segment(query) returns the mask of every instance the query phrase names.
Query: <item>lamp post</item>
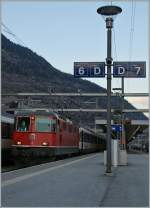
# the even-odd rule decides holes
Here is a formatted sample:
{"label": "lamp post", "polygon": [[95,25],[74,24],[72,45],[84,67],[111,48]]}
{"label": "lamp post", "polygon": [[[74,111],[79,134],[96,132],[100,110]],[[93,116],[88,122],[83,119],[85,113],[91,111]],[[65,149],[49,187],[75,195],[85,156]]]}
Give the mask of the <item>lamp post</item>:
{"label": "lamp post", "polygon": [[111,5],[112,6],[104,6],[97,9],[97,13],[103,16],[105,19],[107,31],[107,56],[106,60],[107,70],[107,160],[106,173],[111,173],[111,70],[112,62],[113,60],[111,56],[112,44],[112,31],[114,18],[113,17],[118,14],[122,12],[122,10],[120,7]]}

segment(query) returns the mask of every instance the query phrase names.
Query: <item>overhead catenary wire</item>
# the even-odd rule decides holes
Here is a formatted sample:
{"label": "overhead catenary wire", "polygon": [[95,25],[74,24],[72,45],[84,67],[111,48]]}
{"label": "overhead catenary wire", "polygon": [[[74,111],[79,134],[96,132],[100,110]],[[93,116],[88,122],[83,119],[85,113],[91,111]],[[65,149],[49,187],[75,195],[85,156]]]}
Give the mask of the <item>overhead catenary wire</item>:
{"label": "overhead catenary wire", "polygon": [[[129,34],[129,49],[128,53],[129,57],[129,62],[133,61],[132,59],[133,53],[133,49],[134,37],[134,33],[135,27],[134,29],[135,25],[135,16],[136,2],[135,0],[131,0],[131,17],[130,21]],[[131,84],[130,80],[128,81],[127,90],[130,89],[131,85],[133,85],[133,83]]]}
{"label": "overhead catenary wire", "polygon": [[116,41],[115,28],[113,28],[113,36],[114,48],[114,52],[115,60],[118,61],[117,52]]}
{"label": "overhead catenary wire", "polygon": [[131,16],[130,31],[129,46],[129,61],[132,61],[133,47],[134,34],[135,20],[135,15],[136,5],[136,1],[134,0],[132,0],[131,5]]}
{"label": "overhead catenary wire", "polygon": [[2,26],[3,32],[5,32],[10,35],[14,37],[12,38],[15,38],[17,41],[19,43],[26,47],[26,44],[16,35],[7,27],[9,26],[7,26],[2,22],[1,24],[3,27]]}
{"label": "overhead catenary wire", "polygon": [[[113,34],[113,39],[114,45],[114,49],[115,53],[114,51],[115,60],[117,61],[117,54],[116,41],[115,28],[114,27],[112,28]],[[113,1],[113,0],[110,0],[110,4],[112,7]]]}
{"label": "overhead catenary wire", "polygon": [[[118,55],[117,50],[116,39],[116,35],[115,28],[114,26],[112,32],[113,30],[113,36],[114,50],[114,58],[113,56],[114,61],[118,62]],[[121,79],[119,78],[117,78],[115,79],[116,83],[117,83],[121,82]],[[122,83],[120,83],[120,84],[121,84]]]}

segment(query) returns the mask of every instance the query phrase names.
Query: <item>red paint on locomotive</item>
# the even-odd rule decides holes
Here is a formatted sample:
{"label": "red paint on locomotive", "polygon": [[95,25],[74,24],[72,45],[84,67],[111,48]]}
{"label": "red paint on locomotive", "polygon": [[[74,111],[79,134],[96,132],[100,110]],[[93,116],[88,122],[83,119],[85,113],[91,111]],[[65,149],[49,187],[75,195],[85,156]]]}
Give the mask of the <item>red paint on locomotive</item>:
{"label": "red paint on locomotive", "polygon": [[33,113],[31,114],[26,114],[20,115],[18,114],[15,118],[15,130],[13,133],[13,141],[14,145],[19,147],[23,146],[34,147],[45,147],[43,146],[50,147],[58,147],[56,148],[63,147],[78,147],[79,145],[79,129],[74,125],[70,122],[67,122],[67,121],[60,118],[56,115],[52,115],[47,113],[45,114],[39,114]]}

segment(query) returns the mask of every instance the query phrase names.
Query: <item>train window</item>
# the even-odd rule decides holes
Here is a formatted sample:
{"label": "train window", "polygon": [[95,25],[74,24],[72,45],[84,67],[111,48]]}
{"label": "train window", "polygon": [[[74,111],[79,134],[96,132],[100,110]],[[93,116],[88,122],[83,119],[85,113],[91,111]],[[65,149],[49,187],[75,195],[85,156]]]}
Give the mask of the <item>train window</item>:
{"label": "train window", "polygon": [[17,128],[16,127],[17,131],[23,131],[24,132],[29,131],[30,119],[29,117],[18,117],[16,126]]}
{"label": "train window", "polygon": [[36,122],[36,131],[41,132],[56,132],[56,121],[55,119],[51,119],[47,117],[37,117]]}
{"label": "train window", "polygon": [[90,135],[86,133],[85,132],[84,138],[86,142],[90,142]]}
{"label": "train window", "polygon": [[11,128],[11,124],[6,123],[2,123],[1,127],[2,133],[2,139],[11,139],[11,132],[12,132]]}

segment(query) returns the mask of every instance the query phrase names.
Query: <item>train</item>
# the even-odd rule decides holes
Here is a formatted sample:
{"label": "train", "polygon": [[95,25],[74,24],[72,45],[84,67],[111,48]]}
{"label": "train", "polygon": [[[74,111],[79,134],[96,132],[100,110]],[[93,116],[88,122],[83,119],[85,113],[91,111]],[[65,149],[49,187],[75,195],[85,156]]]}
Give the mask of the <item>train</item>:
{"label": "train", "polygon": [[88,153],[100,150],[106,150],[106,138],[98,136],[96,133],[89,129],[81,128],[68,119],[66,119],[54,112],[46,111],[33,111],[27,112],[21,111],[16,113],[15,118],[14,130],[12,135],[13,145],[12,145],[14,157],[20,158],[22,157],[27,158],[50,157],[54,157],[62,155],[67,155],[83,153]]}
{"label": "train", "polygon": [[13,115],[5,113],[5,114],[3,113],[1,117],[1,145],[2,165],[8,163],[12,162],[11,152],[12,148],[12,136],[14,128],[14,119]]}
{"label": "train", "polygon": [[98,151],[102,151],[106,149],[106,134],[101,133],[100,135],[97,134],[92,130],[88,128],[86,128],[80,127],[79,130],[80,137],[79,142],[79,148],[80,152],[85,153]]}

